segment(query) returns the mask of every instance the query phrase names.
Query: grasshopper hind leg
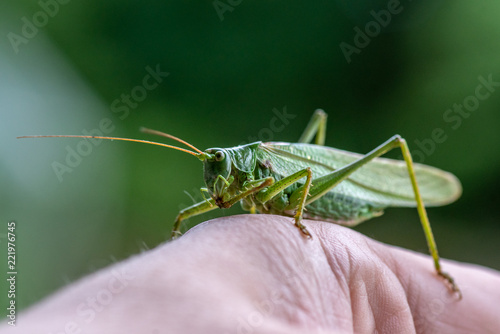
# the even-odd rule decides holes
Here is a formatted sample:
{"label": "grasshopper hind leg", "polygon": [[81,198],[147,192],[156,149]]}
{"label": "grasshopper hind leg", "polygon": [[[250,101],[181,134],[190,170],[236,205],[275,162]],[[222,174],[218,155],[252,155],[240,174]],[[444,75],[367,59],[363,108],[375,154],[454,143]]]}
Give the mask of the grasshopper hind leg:
{"label": "grasshopper hind leg", "polygon": [[[438,275],[446,280],[453,292],[458,294],[461,299],[461,294],[459,289],[453,278],[448,274],[442,271],[436,243],[432,231],[422,197],[419,190],[414,169],[413,163],[409,149],[405,140],[397,134],[388,140],[357,160],[341,168],[335,170],[330,173],[314,179],[314,186],[306,192],[311,196],[307,199],[305,204],[309,204],[320,198],[329,191],[346,179],[357,170],[374,159],[384,154],[393,149],[399,148],[401,151],[405,160],[408,173],[412,186],[417,208],[424,234],[426,238],[430,253],[434,261],[435,269]],[[296,205],[297,201],[303,199],[301,191],[305,190],[306,184],[296,190],[292,195],[290,201],[292,205]]]}
{"label": "grasshopper hind leg", "polygon": [[319,145],[324,146],[325,138],[326,134],[327,114],[321,109],[317,109],[314,113],[312,117],[302,135],[298,141],[300,143],[310,143],[315,136],[316,136],[315,140],[315,144]]}

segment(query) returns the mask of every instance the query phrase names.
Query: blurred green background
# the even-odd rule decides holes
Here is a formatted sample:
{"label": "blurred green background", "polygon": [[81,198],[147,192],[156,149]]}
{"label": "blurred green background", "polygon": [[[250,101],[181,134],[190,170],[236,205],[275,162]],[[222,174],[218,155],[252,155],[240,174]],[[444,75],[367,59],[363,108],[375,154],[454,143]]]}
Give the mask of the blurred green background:
{"label": "blurred green background", "polygon": [[[199,188],[203,185],[201,163],[187,154],[154,146],[117,142],[104,142],[80,149],[87,154],[59,179],[53,169],[54,161],[66,165],[67,149],[77,150],[79,139],[14,139],[18,136],[34,134],[78,134],[98,128],[103,119],[114,127],[107,135],[163,141],[137,131],[141,125],[174,134],[203,149],[215,146],[229,147],[258,139],[296,142],[315,108],[323,108],[329,115],[327,145],[357,152],[367,152],[397,132],[406,138],[417,160],[455,173],[463,183],[463,198],[446,207],[428,209],[441,256],[500,269],[500,194],[500,87],[479,88],[480,100],[475,97],[482,78],[500,83],[500,4],[496,1],[401,1],[317,1],[116,1],[5,1],[0,3],[0,123],[1,151],[0,230],[1,254],[6,254],[7,221],[17,222],[18,305],[23,309],[64,285],[98,269],[166,241],[178,211],[200,199]],[[415,209],[388,209],[385,215],[355,228],[377,240],[426,253],[427,248]],[[242,213],[237,206],[190,219],[183,230],[212,217]],[[145,90],[143,82],[149,68],[168,73],[155,88]],[[272,119],[285,110],[290,116],[282,130],[271,131]],[[0,300],[6,299],[5,279],[0,280]],[[454,105],[465,104],[472,110],[454,111]],[[6,268],[6,255],[0,257],[1,268]],[[438,141],[432,138],[434,131],[442,131]],[[126,95],[136,96],[127,107]]]}

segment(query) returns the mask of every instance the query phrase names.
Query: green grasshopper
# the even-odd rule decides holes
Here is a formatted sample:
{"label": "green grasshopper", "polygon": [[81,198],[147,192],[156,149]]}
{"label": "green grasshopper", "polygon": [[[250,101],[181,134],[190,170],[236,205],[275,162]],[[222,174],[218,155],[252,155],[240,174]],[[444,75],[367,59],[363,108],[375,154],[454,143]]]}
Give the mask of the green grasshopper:
{"label": "green grasshopper", "polygon": [[[446,280],[452,290],[461,298],[460,290],[450,275],[442,271],[437,248],[424,205],[439,206],[454,202],[461,195],[461,184],[454,175],[433,167],[413,163],[406,141],[397,134],[365,155],[358,154],[324,146],[327,114],[321,110],[317,110],[297,143],[271,142],[258,142],[230,148],[212,148],[202,151],[177,137],[157,131],[143,128],[143,132],[159,135],[173,139],[193,149],[193,151],[165,144],[133,139],[95,136],[28,136],[22,137],[66,137],[110,139],[150,143],[190,153],[203,162],[205,188],[200,189],[210,197],[183,210],[176,217],[172,233],[173,240],[180,235],[181,222],[187,218],[219,208],[229,208],[239,201],[245,211],[275,214],[293,217],[295,226],[308,238],[312,237],[306,226],[302,222],[304,218],[327,221],[341,225],[352,226],[382,214],[386,207],[417,207],[424,232],[437,274]],[[383,154],[395,148],[401,148],[404,161],[380,158]],[[315,144],[310,143],[315,136]]]}

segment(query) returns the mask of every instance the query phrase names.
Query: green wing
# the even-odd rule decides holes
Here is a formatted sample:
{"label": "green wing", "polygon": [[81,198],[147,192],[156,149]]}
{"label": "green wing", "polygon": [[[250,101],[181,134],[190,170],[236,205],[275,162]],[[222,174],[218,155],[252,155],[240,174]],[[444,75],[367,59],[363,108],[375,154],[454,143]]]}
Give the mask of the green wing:
{"label": "green wing", "polygon": [[[399,206],[412,207],[416,206],[413,189],[409,177],[405,161],[382,158],[376,158],[355,172],[346,180],[335,187],[333,192],[360,199],[383,207],[392,206]],[[328,147],[310,144],[262,143],[257,157],[260,162],[271,166],[273,173],[284,176],[307,167],[311,167],[313,174],[313,185],[315,177],[321,176],[346,165],[362,157],[363,155]],[[424,202],[426,206],[439,206],[454,202],[461,194],[461,185],[458,179],[452,174],[433,167],[415,163],[414,167],[419,188]]]}

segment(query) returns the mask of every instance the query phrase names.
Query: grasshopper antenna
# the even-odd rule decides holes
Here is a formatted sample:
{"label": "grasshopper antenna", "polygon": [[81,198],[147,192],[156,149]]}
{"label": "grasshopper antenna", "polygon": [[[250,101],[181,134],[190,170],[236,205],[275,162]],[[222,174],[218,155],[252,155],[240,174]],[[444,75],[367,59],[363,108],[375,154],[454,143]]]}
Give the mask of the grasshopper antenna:
{"label": "grasshopper antenna", "polygon": [[151,134],[157,135],[172,139],[185,145],[191,148],[202,155],[203,152],[195,147],[191,144],[181,139],[169,134],[155,130],[143,127],[141,127],[140,130],[141,132]]}
{"label": "grasshopper antenna", "polygon": [[[203,152],[199,150],[188,144],[188,145],[200,153],[196,153],[192,151],[178,147],[161,143],[143,140],[124,138],[113,137],[95,136],[73,135],[37,135],[35,136],[23,136],[17,137],[17,139],[24,138],[87,138],[91,139],[92,138],[110,140],[117,140],[135,142],[150,144],[166,147],[185,152],[195,156],[199,158]],[[178,141],[183,142],[180,138]],[[176,137],[170,136],[174,138]]]}

